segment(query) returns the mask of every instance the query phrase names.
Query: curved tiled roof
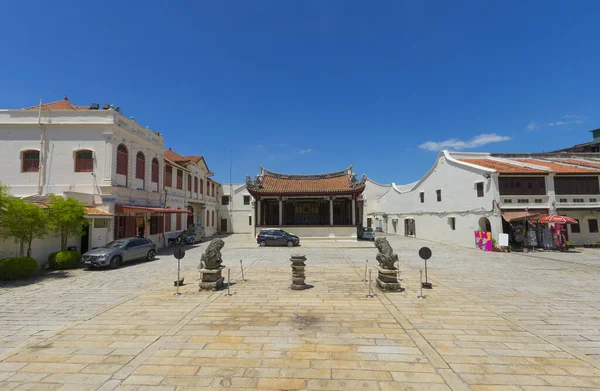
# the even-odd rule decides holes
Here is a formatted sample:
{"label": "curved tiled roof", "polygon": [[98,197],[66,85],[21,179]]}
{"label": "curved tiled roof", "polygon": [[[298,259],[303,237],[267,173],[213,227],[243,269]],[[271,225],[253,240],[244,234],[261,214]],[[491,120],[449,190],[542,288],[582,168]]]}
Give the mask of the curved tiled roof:
{"label": "curved tiled roof", "polygon": [[473,164],[485,168],[492,169],[501,174],[547,174],[549,171],[528,167],[523,166],[516,164],[511,164],[506,162],[502,162],[490,159],[459,159],[459,161],[466,163]]}
{"label": "curved tiled roof", "polygon": [[300,195],[321,194],[361,193],[365,187],[366,177],[356,180],[349,169],[332,173],[313,175],[305,175],[283,174],[275,173],[261,168],[261,174],[253,182],[247,177],[247,187],[250,192],[256,194]]}
{"label": "curved tiled roof", "polygon": [[588,168],[571,166],[571,165],[557,163],[553,162],[534,159],[515,159],[515,160],[525,164],[529,164],[546,167],[551,170],[559,174],[587,174],[598,173],[599,170]]}

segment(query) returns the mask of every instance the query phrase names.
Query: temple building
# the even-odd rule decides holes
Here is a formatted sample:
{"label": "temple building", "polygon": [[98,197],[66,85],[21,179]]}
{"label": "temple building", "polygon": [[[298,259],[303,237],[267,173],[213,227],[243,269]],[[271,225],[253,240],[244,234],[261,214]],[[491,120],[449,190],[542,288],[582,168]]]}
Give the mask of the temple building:
{"label": "temple building", "polygon": [[355,237],[360,214],[358,201],[366,186],[366,176],[358,180],[351,167],[340,171],[325,174],[309,175],[278,174],[260,167],[260,173],[253,180],[247,175],[246,188],[249,194],[254,198],[253,218],[248,221],[254,221],[253,229],[255,234],[264,228],[281,228],[302,237]]}

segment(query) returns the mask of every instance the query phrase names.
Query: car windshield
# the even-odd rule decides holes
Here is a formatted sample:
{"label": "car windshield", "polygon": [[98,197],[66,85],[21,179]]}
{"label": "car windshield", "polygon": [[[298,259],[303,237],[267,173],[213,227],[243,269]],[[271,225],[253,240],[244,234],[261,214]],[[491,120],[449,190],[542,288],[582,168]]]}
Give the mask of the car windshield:
{"label": "car windshield", "polygon": [[125,240],[118,240],[111,242],[101,247],[106,248],[123,248],[127,245],[129,241]]}
{"label": "car windshield", "polygon": [[373,229],[371,228],[364,228],[364,232],[373,232]]}

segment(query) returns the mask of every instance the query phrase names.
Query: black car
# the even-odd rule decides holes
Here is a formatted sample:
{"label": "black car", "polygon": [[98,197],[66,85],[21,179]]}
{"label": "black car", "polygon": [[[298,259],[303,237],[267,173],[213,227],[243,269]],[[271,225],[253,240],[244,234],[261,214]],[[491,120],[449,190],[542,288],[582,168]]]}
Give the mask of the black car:
{"label": "black car", "polygon": [[297,246],[300,242],[298,237],[294,235],[288,233],[280,229],[265,229],[260,231],[256,238],[258,244],[262,247],[269,245],[286,245],[289,247]]}

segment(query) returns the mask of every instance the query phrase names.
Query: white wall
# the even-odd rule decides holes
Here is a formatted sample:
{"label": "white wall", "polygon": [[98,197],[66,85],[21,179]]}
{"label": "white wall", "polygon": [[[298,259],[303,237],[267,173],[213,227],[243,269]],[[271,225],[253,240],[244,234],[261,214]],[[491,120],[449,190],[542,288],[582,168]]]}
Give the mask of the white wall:
{"label": "white wall", "polygon": [[[480,230],[479,222],[482,217],[486,217],[490,220],[493,236],[496,240],[502,228],[501,216],[497,208],[491,213],[494,198],[497,197],[497,181],[493,175],[490,179],[484,179],[483,174],[488,171],[480,169],[458,162],[447,153],[441,152],[431,170],[409,191],[400,192],[395,186],[379,199],[379,209],[387,214],[388,225],[382,224],[387,232],[393,232],[392,219],[398,219],[397,234],[404,235],[404,218],[411,218],[415,219],[416,237],[468,246],[474,246],[474,238],[473,231]],[[476,182],[484,182],[484,197],[477,197]],[[454,217],[456,222],[456,230],[451,230],[449,222],[449,217]],[[437,189],[442,189],[442,202],[437,201],[436,193]],[[425,203],[420,203],[420,191],[425,193]]]}
{"label": "white wall", "polygon": [[[54,252],[60,251],[60,237],[53,233],[41,239],[35,239],[32,243],[31,249],[32,249],[31,255],[38,263],[38,265],[42,266],[46,264],[49,255]],[[15,243],[13,239],[0,239],[0,259],[17,256],[19,251],[19,245]],[[76,246],[79,251],[81,242],[80,238],[68,238],[67,246]],[[25,245],[25,255],[27,251],[27,245]]]}
{"label": "white wall", "polygon": [[558,214],[571,217],[579,220],[580,233],[573,233],[572,231],[573,225],[567,225],[569,240],[575,241],[575,245],[582,245],[587,242],[591,242],[595,243],[600,237],[600,233],[589,233],[589,219],[597,219],[600,225],[600,212],[589,210],[586,211],[582,210],[573,210],[561,209]]}
{"label": "white wall", "polygon": [[[255,215],[254,210],[254,200],[248,191],[245,184],[234,184],[231,186],[233,189],[233,196],[230,200],[229,205],[224,206],[220,204],[220,217],[228,220],[228,233],[245,234],[253,234],[255,222],[254,219]],[[223,195],[230,196],[230,185],[222,185]],[[244,205],[244,196],[249,197],[250,201],[248,205]],[[249,217],[251,217],[251,224],[249,224]]]}
{"label": "white wall", "polygon": [[[374,181],[369,178],[367,178],[365,189],[362,194],[360,198],[362,201],[363,208],[362,209],[362,221],[364,226],[368,225],[367,224],[367,218],[374,213],[380,212],[379,199],[387,192],[391,189],[392,185],[390,184],[380,184]],[[357,215],[357,225],[359,221],[359,219]]]}

